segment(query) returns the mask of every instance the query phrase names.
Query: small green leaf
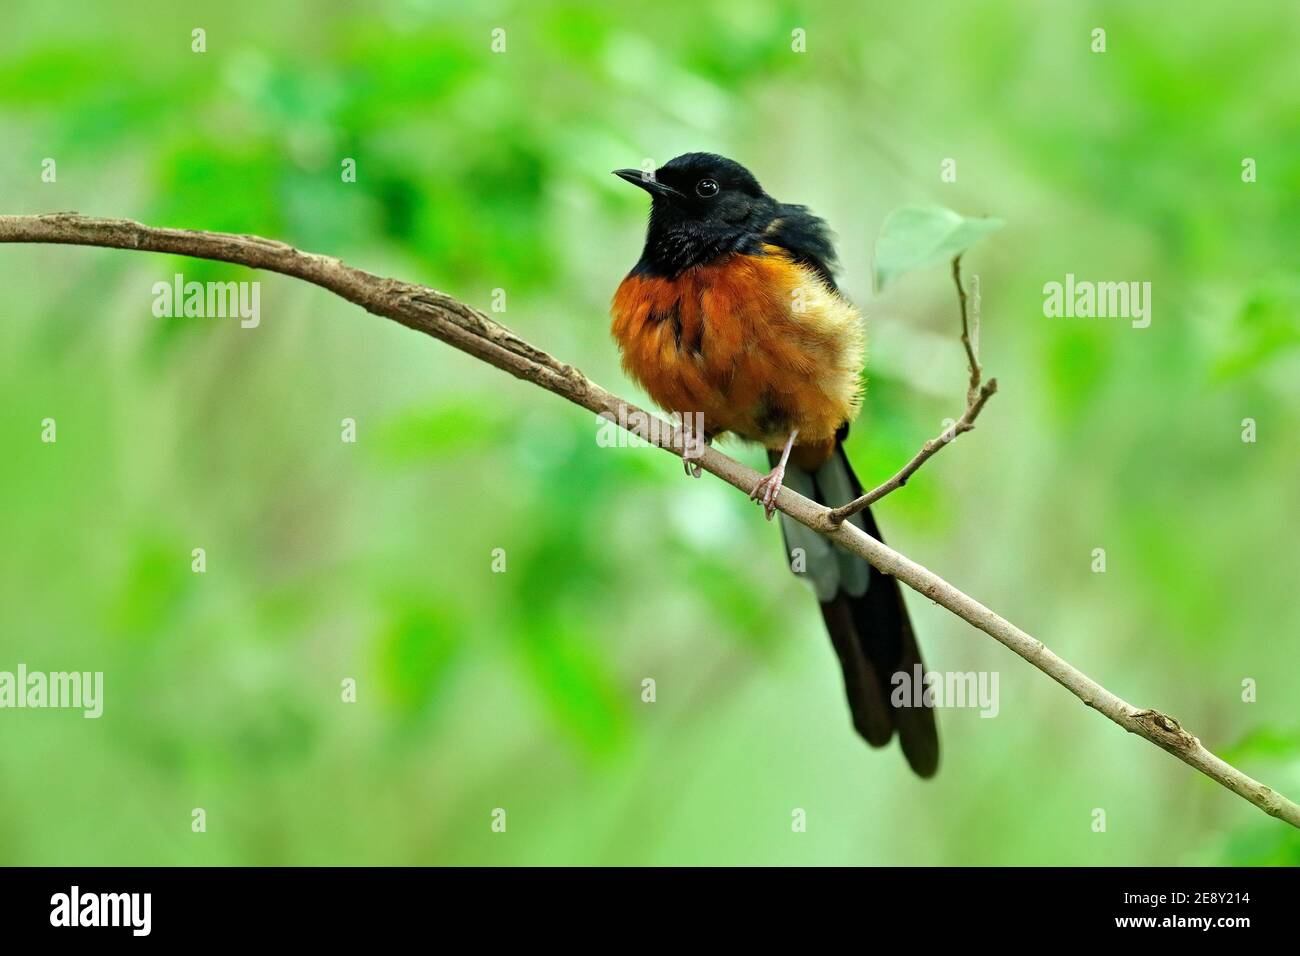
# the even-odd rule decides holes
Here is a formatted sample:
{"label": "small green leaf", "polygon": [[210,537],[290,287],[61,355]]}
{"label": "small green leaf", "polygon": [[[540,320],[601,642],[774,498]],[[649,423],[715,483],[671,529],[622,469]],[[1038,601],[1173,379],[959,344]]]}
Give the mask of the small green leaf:
{"label": "small green leaf", "polygon": [[1002,219],[970,219],[941,206],[907,206],[896,210],[886,218],[875,246],[875,280],[877,291],[883,290],[886,285],[905,272],[945,262],[964,252],[978,240],[1001,227]]}

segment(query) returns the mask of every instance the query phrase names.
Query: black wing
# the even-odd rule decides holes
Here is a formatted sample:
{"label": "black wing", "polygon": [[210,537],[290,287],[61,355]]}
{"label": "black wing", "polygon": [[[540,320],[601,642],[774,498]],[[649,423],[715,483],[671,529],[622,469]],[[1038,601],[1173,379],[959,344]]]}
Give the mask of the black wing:
{"label": "black wing", "polygon": [[764,240],[785,249],[791,253],[795,261],[810,267],[825,281],[830,289],[839,292],[833,276],[838,263],[831,232],[825,221],[815,215],[804,205],[781,204],[778,209],[776,217],[765,232]]}

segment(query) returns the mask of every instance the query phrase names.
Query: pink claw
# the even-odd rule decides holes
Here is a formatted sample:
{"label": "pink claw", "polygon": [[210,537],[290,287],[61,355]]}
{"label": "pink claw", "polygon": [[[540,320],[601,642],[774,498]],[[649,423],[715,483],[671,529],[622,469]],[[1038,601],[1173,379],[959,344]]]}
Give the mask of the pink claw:
{"label": "pink claw", "polygon": [[776,510],[776,499],[783,485],[785,468],[783,464],[779,464],[755,485],[749,496],[753,500],[761,504],[765,511],[767,520],[772,520]]}
{"label": "pink claw", "polygon": [[767,520],[772,520],[776,510],[776,499],[782,487],[786,466],[799,431],[795,429],[791,433],[784,446],[779,461],[769,473],[756,484],[749,497],[762,505],[765,510]]}

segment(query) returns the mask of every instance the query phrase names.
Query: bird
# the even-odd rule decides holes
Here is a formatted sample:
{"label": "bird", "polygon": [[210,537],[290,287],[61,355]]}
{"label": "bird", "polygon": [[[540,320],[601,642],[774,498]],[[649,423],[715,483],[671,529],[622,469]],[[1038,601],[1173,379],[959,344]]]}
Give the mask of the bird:
{"label": "bird", "polygon": [[[704,444],[728,434],[765,447],[771,468],[749,495],[772,520],[780,490],[786,486],[831,508],[845,504],[864,493],[843,447],[849,428],[862,407],[865,336],[861,314],[836,284],[837,259],[829,226],[806,206],[782,203],[770,196],[746,166],[712,152],[683,153],[656,169],[618,169],[613,174],[651,195],[649,218],[642,255],[613,294],[611,328],[626,373],[662,408],[696,425]],[[782,513],[780,525],[792,568],[813,586],[840,667],[854,730],[873,747],[885,747],[897,733],[905,759],[918,777],[929,778],[938,770],[939,748],[935,716],[927,694],[890,692],[924,674],[924,666],[898,581]],[[879,541],[882,535],[868,508],[847,519]],[[699,466],[691,467],[685,440],[681,448],[688,475],[699,477]]]}

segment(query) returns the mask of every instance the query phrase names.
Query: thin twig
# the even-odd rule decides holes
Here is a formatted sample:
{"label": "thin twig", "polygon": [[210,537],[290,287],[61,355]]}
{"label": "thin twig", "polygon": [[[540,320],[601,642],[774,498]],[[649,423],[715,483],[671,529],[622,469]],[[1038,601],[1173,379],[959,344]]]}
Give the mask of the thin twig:
{"label": "thin twig", "polygon": [[981,384],[982,368],[978,359],[979,310],[978,281],[976,276],[973,326],[968,320],[968,297],[962,283],[960,265],[961,255],[952,259],[952,274],[958,295],[961,326],[961,341],[967,356],[970,376],[965,411],[959,419],[937,436],[928,440],[906,465],[890,478],[861,496],[831,511],[831,521],[837,525],[904,485],[923,464],[959,435],[974,428],[974,422],[988,400],[997,390],[996,378]]}
{"label": "thin twig", "polygon": [[[976,273],[971,275],[971,325],[970,332],[972,351],[977,360],[980,353],[981,308],[980,275]],[[982,367],[978,370],[982,375]]]}
{"label": "thin twig", "polygon": [[[957,255],[952,262],[952,274],[959,298],[962,331],[961,340],[967,355],[969,372],[970,377],[967,396],[967,407],[974,406],[980,386],[982,370],[977,354],[977,348],[973,341],[968,320],[968,297],[962,283],[960,265],[961,256]],[[978,331],[978,308],[977,306],[975,323]]]}
{"label": "thin twig", "polygon": [[974,420],[990,397],[997,391],[997,379],[991,379],[978,389],[974,403],[968,406],[960,418],[939,435],[926,441],[922,447],[905,466],[887,480],[855,500],[830,512],[831,521],[838,524],[906,484],[909,478],[931,457],[960,434],[972,430]]}
{"label": "thin twig", "polygon": [[[348,266],[333,258],[305,253],[285,244],[250,236],[154,228],[125,220],[90,219],[70,213],[41,216],[0,216],[0,242],[62,243],[171,253],[228,262],[277,272],[314,283],[374,313],[425,333],[616,422],[628,422],[640,410],[587,379],[581,372],[540,351],[476,310],[430,288],[380,277]],[[1040,642],[923,567],[846,522],[835,524],[830,510],[786,488],[777,497],[778,508],[793,519],[822,534],[994,638],[1121,727],[1148,740],[1271,815],[1300,829],[1300,807],[1209,752],[1173,718],[1154,710],[1135,708],[1063,660]],[[760,477],[757,472],[707,446],[697,460],[703,468],[746,494]],[[682,452],[672,444],[675,431],[660,419],[655,443],[677,458]]]}

